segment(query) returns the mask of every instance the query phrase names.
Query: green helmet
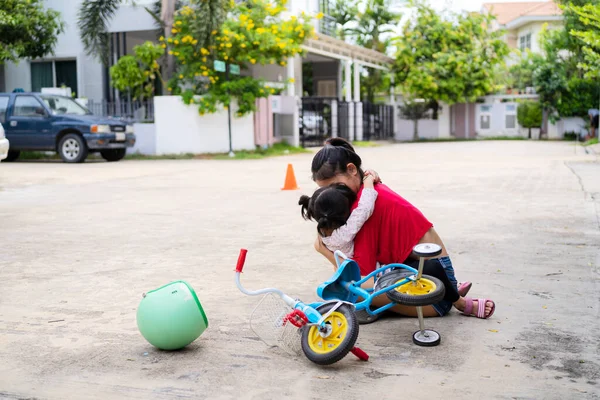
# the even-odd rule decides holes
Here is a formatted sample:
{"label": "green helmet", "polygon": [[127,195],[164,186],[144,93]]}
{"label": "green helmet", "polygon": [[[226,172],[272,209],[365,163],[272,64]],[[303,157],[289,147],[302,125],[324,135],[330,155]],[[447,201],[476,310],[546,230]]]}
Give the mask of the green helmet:
{"label": "green helmet", "polygon": [[174,350],[183,348],[199,337],[208,327],[207,317],[193,288],[186,281],[175,281],[145,294],[137,310],[137,324],[141,334],[149,343],[162,350]]}

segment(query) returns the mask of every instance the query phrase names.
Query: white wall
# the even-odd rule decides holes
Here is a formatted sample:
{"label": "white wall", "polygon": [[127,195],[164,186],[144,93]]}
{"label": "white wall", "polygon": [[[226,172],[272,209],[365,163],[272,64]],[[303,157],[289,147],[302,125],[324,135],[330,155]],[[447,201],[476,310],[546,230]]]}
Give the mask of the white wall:
{"label": "white wall", "polygon": [[[199,115],[196,105],[186,106],[178,96],[155,96],[154,101],[156,140],[156,154],[209,153],[225,153],[229,151],[227,111],[223,110],[213,114]],[[232,141],[234,150],[255,150],[254,135],[254,122],[252,114],[239,118],[234,117],[236,107],[232,103]]]}
{"label": "white wall", "polygon": [[128,154],[133,154],[137,153],[145,155],[156,155],[156,128],[154,123],[134,123],[134,133],[136,136],[136,142],[134,147],[128,148],[127,151]]}
{"label": "white wall", "polygon": [[[508,129],[506,126],[506,117],[509,113],[515,115],[515,122],[516,120],[516,113],[517,103],[513,102],[506,102],[504,103],[499,102],[495,103],[476,104],[476,131],[478,136],[519,136],[520,134],[517,122],[514,129]],[[482,129],[482,116],[487,116],[490,121],[490,129]],[[489,107],[491,108],[488,112],[483,112],[483,107]],[[509,111],[509,107],[514,107],[513,111]]]}
{"label": "white wall", "polygon": [[120,6],[114,17],[110,22],[108,29],[109,32],[125,32],[151,30],[156,29],[156,23],[152,16],[143,7],[148,7],[151,11],[152,9],[153,0],[135,0],[135,5],[128,2]]}
{"label": "white wall", "polygon": [[[543,26],[546,22],[542,21],[537,21],[524,25],[516,30],[517,43],[516,44],[518,49],[520,44],[520,37],[525,35],[531,32],[531,51],[535,53],[541,53],[542,51],[540,44],[541,34]],[[553,22],[548,22],[548,29],[555,29],[562,26],[561,23]]]}
{"label": "white wall", "polygon": [[[431,139],[440,137],[439,132],[439,126],[440,128],[439,120],[426,119],[418,120],[418,133],[420,139]],[[413,140],[414,132],[414,124],[412,120],[396,119],[396,125],[395,140],[402,141],[408,141]]]}

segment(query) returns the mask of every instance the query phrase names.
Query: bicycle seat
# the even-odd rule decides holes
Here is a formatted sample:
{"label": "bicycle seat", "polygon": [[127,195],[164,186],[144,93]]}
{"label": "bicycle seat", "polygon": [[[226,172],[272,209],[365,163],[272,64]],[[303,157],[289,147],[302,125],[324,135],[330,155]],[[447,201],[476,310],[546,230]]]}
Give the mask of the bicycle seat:
{"label": "bicycle seat", "polygon": [[358,265],[354,260],[346,259],[340,266],[331,278],[320,285],[317,289],[317,293],[319,297],[325,300],[340,300],[355,303],[358,297],[357,295],[352,293],[344,287],[343,282],[357,281],[361,279],[360,270]]}

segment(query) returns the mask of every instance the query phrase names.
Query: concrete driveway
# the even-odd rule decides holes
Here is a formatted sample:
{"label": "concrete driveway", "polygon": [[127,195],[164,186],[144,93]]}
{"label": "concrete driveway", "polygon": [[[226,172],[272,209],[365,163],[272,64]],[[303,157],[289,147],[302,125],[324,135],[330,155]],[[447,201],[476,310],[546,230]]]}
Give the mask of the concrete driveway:
{"label": "concrete driveway", "polygon": [[[440,347],[418,348],[410,339],[418,324],[414,319],[388,318],[361,327],[358,344],[372,356],[366,364],[349,356],[334,366],[322,368],[263,345],[249,329],[248,318],[258,299],[244,296],[235,288],[233,269],[240,247],[249,249],[243,282],[249,287],[276,286],[307,301],[316,299],[315,288],[331,274],[331,266],[311,249],[316,226],[301,219],[297,200],[300,194],[315,190],[310,178],[311,155],[244,161],[140,161],[70,165],[59,163],[22,162],[0,164],[0,398],[71,399],[281,399],[405,398],[426,399],[600,399],[600,217],[600,165],[595,157],[569,143],[512,141],[403,144],[358,150],[367,167],[377,169],[386,184],[415,204],[433,221],[451,253],[459,281],[472,280],[472,296],[486,296],[496,301],[497,311],[489,321],[465,317],[454,311],[447,317],[427,320],[427,325],[443,335]],[[185,279],[196,289],[211,324],[204,335],[182,352],[164,352],[154,349],[139,335],[134,315],[143,293],[177,279]],[[301,191],[280,192],[287,163],[293,162]]]}

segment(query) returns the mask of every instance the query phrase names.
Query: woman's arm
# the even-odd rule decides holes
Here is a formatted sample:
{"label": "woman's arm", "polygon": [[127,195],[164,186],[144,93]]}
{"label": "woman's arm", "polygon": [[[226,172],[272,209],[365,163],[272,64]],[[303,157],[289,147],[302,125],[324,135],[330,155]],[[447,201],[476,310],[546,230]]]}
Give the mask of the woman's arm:
{"label": "woman's arm", "polygon": [[337,269],[337,265],[333,252],[330,251],[323,243],[320,236],[317,236],[317,237],[314,244],[315,250],[324,256],[332,263],[334,271],[338,270]]}

